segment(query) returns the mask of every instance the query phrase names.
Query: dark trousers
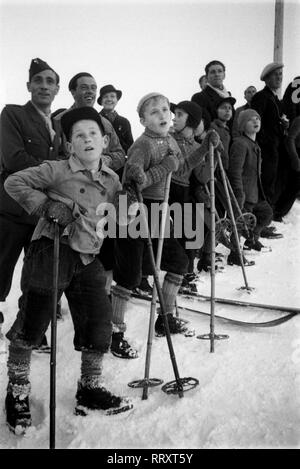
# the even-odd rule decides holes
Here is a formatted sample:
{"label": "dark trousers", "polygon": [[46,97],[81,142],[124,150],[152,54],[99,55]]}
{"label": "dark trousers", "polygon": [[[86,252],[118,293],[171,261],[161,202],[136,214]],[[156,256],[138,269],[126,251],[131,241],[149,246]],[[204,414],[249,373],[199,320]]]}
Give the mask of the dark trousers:
{"label": "dark trousers", "polygon": [[[96,350],[104,353],[109,349],[112,330],[112,311],[111,304],[105,290],[106,279],[103,267],[98,258],[87,265],[82,264],[79,253],[74,251],[66,244],[60,243],[60,249],[58,291],[58,299],[64,293],[67,298],[74,326],[74,346],[76,350]],[[45,237],[31,243],[24,261],[21,282],[22,295],[19,301],[19,318],[14,322],[21,324],[21,330],[14,324],[6,336],[12,341],[19,340],[30,346],[39,344],[50,323],[53,307],[53,241]]]}
{"label": "dark trousers", "polygon": [[[129,290],[131,290],[139,286],[143,275],[153,275],[152,267],[147,246],[147,238],[132,238],[128,236],[125,238],[119,238],[115,240],[115,244],[114,255],[115,253],[113,278],[117,284]],[[185,251],[176,238],[175,240],[173,230],[171,225],[170,230],[170,237],[164,239],[161,263],[161,270],[180,275],[187,273],[188,261]],[[158,243],[158,239],[154,237],[152,240],[154,256],[156,256]],[[148,215],[151,216],[151,201],[144,199],[144,203],[148,209]]]}
{"label": "dark trousers", "polygon": [[300,172],[297,172],[287,167],[286,170],[282,172],[282,179],[283,177],[282,186],[282,190],[280,195],[278,199],[275,204],[274,211],[274,217],[283,217],[289,212],[300,193]]}
{"label": "dark trousers", "polygon": [[10,291],[15,267],[23,248],[25,252],[27,251],[35,226],[33,225],[17,223],[1,214],[0,217],[0,301],[5,301]]}
{"label": "dark trousers", "polygon": [[265,200],[259,200],[256,204],[246,203],[244,204],[244,208],[246,212],[250,212],[254,214],[256,218],[256,225],[254,229],[254,236],[258,238],[263,228],[269,225],[272,220],[273,216],[273,211],[269,203]]}

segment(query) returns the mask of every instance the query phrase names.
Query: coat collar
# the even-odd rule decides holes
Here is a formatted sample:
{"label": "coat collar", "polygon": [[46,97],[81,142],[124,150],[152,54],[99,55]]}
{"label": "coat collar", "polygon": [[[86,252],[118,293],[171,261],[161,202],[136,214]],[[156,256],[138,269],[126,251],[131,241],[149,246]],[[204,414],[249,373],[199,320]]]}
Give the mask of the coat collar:
{"label": "coat collar", "polygon": [[49,132],[46,126],[45,122],[42,117],[35,108],[31,101],[28,101],[24,106],[26,110],[31,117],[31,118],[35,123],[36,124],[36,128],[40,134],[43,139],[46,140],[49,145],[51,145],[52,144]]}

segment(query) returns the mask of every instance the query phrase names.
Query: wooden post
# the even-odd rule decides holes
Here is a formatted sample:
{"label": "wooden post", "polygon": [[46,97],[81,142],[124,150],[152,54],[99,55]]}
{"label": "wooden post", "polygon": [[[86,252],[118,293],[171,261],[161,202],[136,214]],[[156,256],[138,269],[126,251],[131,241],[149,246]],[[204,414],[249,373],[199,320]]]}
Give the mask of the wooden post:
{"label": "wooden post", "polygon": [[[274,62],[282,63],[283,59],[283,40],[284,18],[284,0],[275,0],[275,15],[274,38],[274,47],[273,58]],[[279,91],[279,95],[281,95],[281,88]]]}

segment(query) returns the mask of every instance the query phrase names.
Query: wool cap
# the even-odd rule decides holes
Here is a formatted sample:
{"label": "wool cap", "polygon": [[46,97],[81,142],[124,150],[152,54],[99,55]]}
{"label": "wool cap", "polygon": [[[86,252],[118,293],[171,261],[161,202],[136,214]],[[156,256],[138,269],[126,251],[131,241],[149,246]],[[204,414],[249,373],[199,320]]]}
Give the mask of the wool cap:
{"label": "wool cap", "polygon": [[146,102],[147,101],[151,99],[156,97],[160,97],[165,98],[168,102],[168,98],[163,95],[162,93],[156,92],[151,92],[142,97],[138,103],[137,107],[137,111],[140,116],[140,113],[141,109]]}
{"label": "wool cap", "polygon": [[69,91],[76,89],[76,83],[78,79],[85,76],[93,78],[93,77],[90,73],[86,72],[80,72],[73,76],[69,82],[68,87]]}
{"label": "wool cap", "polygon": [[122,91],[121,90],[117,90],[113,85],[109,84],[104,86],[100,89],[100,94],[98,100],[97,98],[97,102],[100,106],[102,103],[102,99],[104,95],[108,93],[115,92],[117,96],[117,100],[121,100],[120,99],[122,95]]}
{"label": "wool cap", "polygon": [[274,71],[285,66],[284,65],[283,63],[273,62],[266,65],[261,73],[260,78],[261,81],[264,81],[267,76]]}
{"label": "wool cap", "polygon": [[216,110],[225,102],[229,102],[233,107],[236,102],[236,99],[231,96],[227,96],[229,97],[220,97],[220,99],[216,102],[215,109]]}
{"label": "wool cap", "polygon": [[98,112],[94,108],[90,107],[79,107],[66,112],[61,118],[61,123],[62,129],[68,141],[70,141],[71,132],[73,125],[77,122],[81,120],[91,120],[95,121],[98,125],[102,134],[105,135],[104,127],[100,116]]}
{"label": "wool cap", "polygon": [[253,117],[258,117],[261,121],[261,118],[259,114],[253,109],[246,109],[248,110],[241,111],[238,116],[238,128],[239,132],[243,133],[245,129],[245,127],[248,121]]}
{"label": "wool cap", "polygon": [[200,106],[196,103],[191,101],[182,101],[177,104],[172,103],[171,102],[170,107],[171,110],[174,114],[176,109],[181,109],[186,112],[189,116],[190,117],[189,122],[190,126],[194,128],[198,127],[201,121],[202,117],[202,110]]}
{"label": "wool cap", "polygon": [[38,73],[43,71],[46,70],[50,70],[54,72],[56,76],[57,80],[57,85],[59,82],[59,76],[55,70],[51,67],[44,61],[39,58],[34,58],[36,59],[32,59],[30,66],[29,73],[29,82],[31,81],[32,77]]}

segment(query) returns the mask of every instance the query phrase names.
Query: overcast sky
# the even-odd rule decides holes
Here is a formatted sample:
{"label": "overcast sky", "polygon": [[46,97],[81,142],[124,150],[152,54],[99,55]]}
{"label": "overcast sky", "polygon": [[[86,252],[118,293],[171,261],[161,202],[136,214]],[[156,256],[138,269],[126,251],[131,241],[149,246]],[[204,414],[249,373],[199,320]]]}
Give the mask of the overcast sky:
{"label": "overcast sky", "polygon": [[[52,110],[62,107],[69,107],[73,102],[67,86],[71,77],[78,72],[87,71],[94,75],[99,87],[111,83],[124,92],[116,110],[131,121],[135,138],[143,131],[136,114],[136,105],[141,96],[151,91],[159,91],[167,95],[171,101],[178,102],[184,99],[190,99],[192,94],[199,91],[198,78],[203,74],[206,63],[213,59],[219,59],[226,64],[226,86],[238,100],[238,105],[243,104],[243,91],[250,83],[259,89],[264,85],[258,78],[264,66],[273,60],[275,0],[251,2],[245,1],[210,1],[206,3],[202,0],[188,1],[164,0],[151,2],[123,0],[98,1],[50,0],[0,0],[0,60],[1,66],[0,99],[1,108],[7,103],[24,104],[30,97],[26,89],[29,66],[32,58],[41,57],[61,75],[61,89],[52,106]],[[300,72],[300,2],[285,1],[284,36],[283,60],[285,64],[283,88]]]}

